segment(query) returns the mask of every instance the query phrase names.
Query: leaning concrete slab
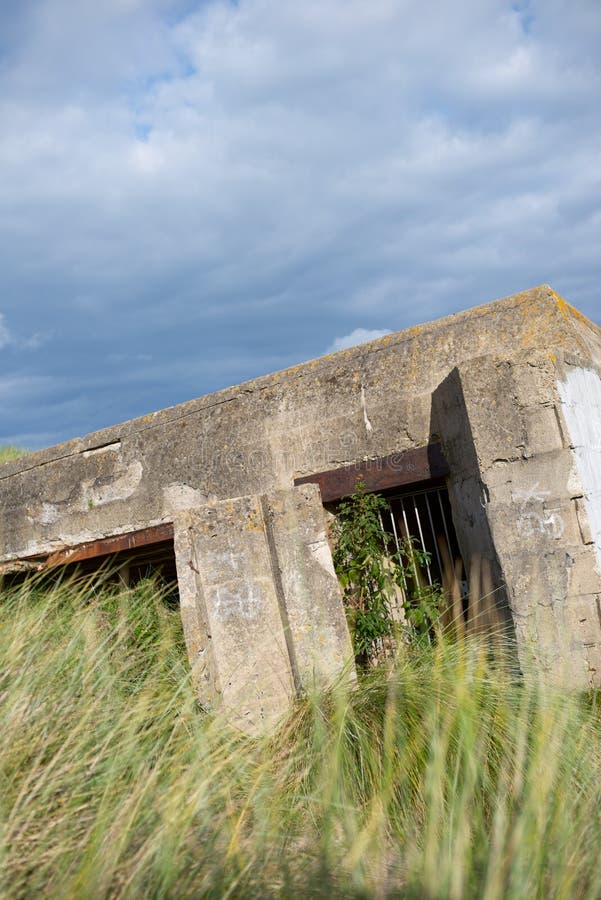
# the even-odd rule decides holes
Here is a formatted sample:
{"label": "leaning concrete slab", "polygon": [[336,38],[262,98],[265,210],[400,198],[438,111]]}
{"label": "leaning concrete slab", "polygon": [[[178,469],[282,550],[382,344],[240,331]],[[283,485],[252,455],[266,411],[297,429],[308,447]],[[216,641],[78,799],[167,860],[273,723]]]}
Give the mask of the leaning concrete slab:
{"label": "leaning concrete slab", "polygon": [[269,495],[242,497],[210,504],[175,516],[175,546],[182,617],[197,692],[205,707],[225,710],[232,724],[251,734],[273,727],[288,708],[292,699],[301,692],[328,687],[337,677],[354,677],[353,652],[340,594],[325,533],[324,515],[317,487],[310,485]]}
{"label": "leaning concrete slab", "polygon": [[260,499],[256,496],[233,499],[181,514],[175,522],[175,544],[181,605],[186,638],[194,663],[195,684],[202,702],[209,708],[226,708],[234,725],[249,732],[272,726],[287,708],[294,692],[293,675],[280,612],[276,586],[273,581],[270,556]]}
{"label": "leaning concrete slab", "polygon": [[324,514],[319,488],[312,483],[262,496],[262,504],[271,551],[275,578],[281,590],[281,604],[297,690],[303,693],[326,687],[343,676],[350,680],[354,679],[353,650],[342,601],[342,594],[334,569],[330,547],[326,533]]}

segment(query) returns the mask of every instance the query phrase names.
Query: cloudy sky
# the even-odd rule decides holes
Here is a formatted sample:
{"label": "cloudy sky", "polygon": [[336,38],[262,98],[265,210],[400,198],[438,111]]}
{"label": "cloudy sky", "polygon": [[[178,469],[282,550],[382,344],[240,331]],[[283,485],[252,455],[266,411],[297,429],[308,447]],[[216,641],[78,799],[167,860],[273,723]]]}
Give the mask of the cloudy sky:
{"label": "cloudy sky", "polygon": [[601,322],[601,2],[595,0],[120,0],[1,0],[0,9],[0,440],[35,449],[371,338],[546,282],[593,319]]}

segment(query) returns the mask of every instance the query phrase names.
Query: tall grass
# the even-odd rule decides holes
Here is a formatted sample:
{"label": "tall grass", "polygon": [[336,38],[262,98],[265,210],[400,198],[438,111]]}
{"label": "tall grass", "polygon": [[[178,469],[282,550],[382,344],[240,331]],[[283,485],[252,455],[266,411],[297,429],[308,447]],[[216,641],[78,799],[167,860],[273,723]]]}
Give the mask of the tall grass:
{"label": "tall grass", "polygon": [[301,700],[276,734],[259,740],[244,737],[198,707],[190,686],[177,610],[170,609],[157,585],[147,581],[134,590],[68,583],[6,590],[0,605],[1,726],[0,731],[1,824],[0,859],[4,897],[407,897],[562,898],[601,897],[601,733],[594,698],[556,694],[531,679],[519,680],[480,643],[466,641],[402,653],[391,671],[377,671],[351,692],[342,688]]}
{"label": "tall grass", "polygon": [[22,449],[11,445],[0,446],[0,464],[25,455],[28,451]]}

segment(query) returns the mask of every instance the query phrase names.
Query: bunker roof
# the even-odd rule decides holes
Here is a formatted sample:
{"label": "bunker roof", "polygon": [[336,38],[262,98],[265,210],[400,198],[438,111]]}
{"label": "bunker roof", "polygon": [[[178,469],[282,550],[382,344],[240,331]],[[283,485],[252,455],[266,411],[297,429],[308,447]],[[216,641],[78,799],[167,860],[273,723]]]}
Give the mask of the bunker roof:
{"label": "bunker roof", "polygon": [[394,348],[405,357],[409,355],[415,361],[412,368],[420,388],[441,362],[455,365],[463,360],[489,354],[503,355],[523,350],[565,349],[590,355],[586,332],[598,343],[601,338],[601,329],[557,294],[549,285],[544,284],[525,291],[422,324],[264,376],[88,434],[7,462],[0,466],[0,479],[116,441],[218,405],[225,404],[241,395],[273,390],[284,391],[300,380],[309,381],[333,376],[337,371],[352,369],[367,357]]}

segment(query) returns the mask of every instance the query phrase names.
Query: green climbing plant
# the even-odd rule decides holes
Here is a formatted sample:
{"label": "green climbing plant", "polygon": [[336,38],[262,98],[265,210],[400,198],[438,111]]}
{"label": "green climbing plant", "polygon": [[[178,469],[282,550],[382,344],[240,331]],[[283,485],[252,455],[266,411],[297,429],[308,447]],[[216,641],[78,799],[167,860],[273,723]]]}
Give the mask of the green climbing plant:
{"label": "green climbing plant", "polygon": [[[379,641],[390,636],[404,636],[417,641],[429,641],[439,622],[443,591],[439,584],[424,585],[419,574],[430,561],[429,555],[414,539],[406,538],[401,541],[398,549],[391,549],[389,536],[382,526],[382,512],[388,508],[387,501],[378,494],[368,493],[363,482],[358,480],[353,496],[339,504],[335,528],[334,565],[342,587],[356,655],[359,662],[366,664],[374,657]],[[396,605],[403,610],[399,621],[394,621],[393,610]]]}

